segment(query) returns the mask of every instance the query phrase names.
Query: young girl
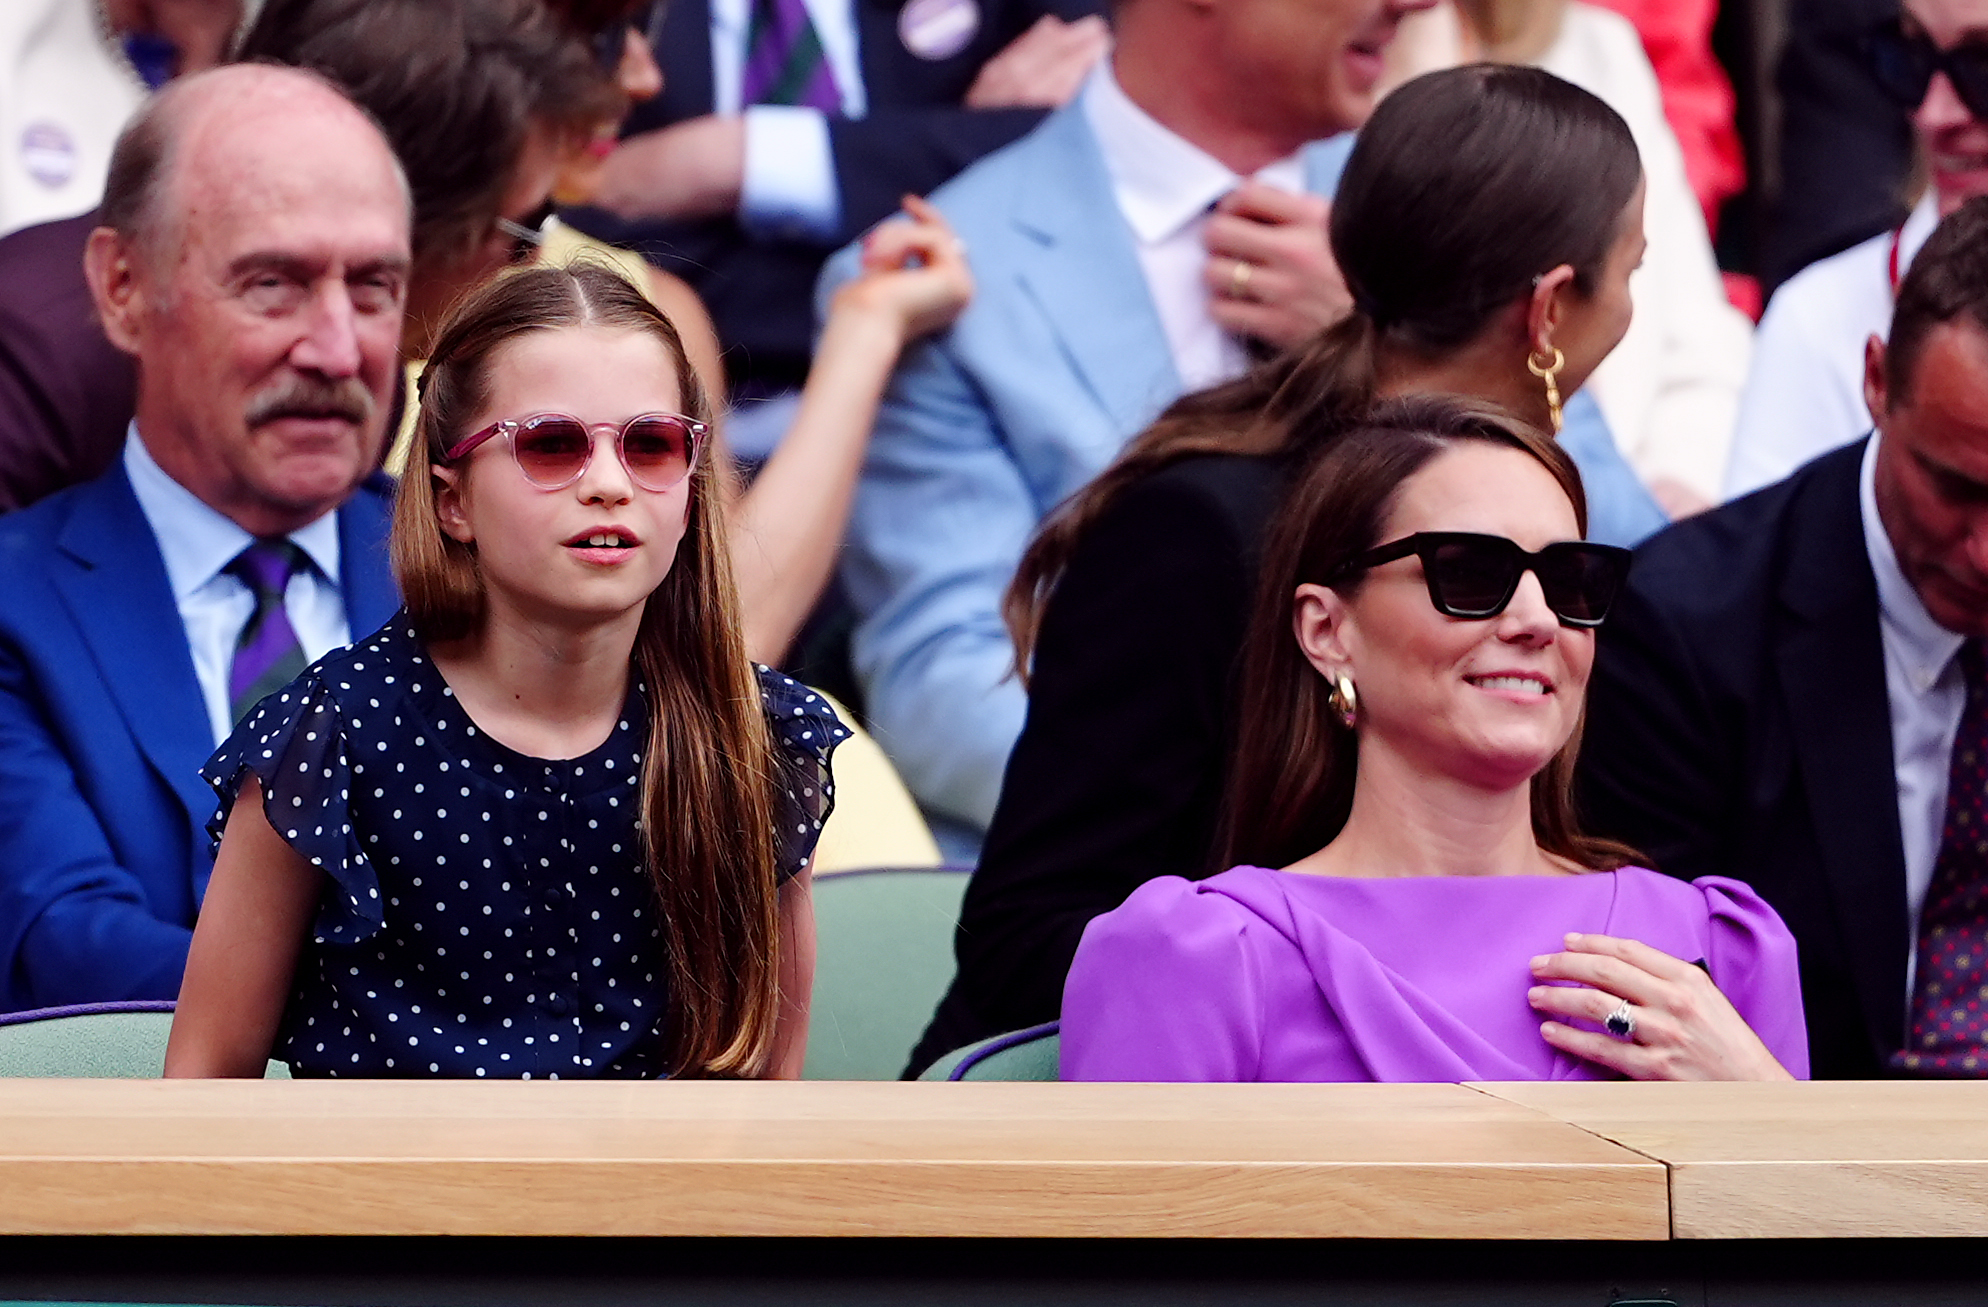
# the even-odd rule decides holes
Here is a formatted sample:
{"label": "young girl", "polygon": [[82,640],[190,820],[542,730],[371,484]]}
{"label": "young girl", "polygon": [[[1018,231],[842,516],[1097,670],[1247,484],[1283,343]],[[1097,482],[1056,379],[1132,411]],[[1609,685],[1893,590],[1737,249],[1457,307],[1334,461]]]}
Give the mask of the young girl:
{"label": "young girl", "polygon": [[703,456],[709,407],[670,322],[616,273],[585,265],[527,270],[477,291],[444,328],[423,379],[419,437],[429,473],[404,477],[393,526],[392,557],[406,609],[375,636],[327,658],[249,715],[204,771],[222,801],[213,829],[224,832],[192,947],[166,1061],[168,1076],[259,1075],[272,1051],[301,1076],[795,1076],[803,1058],[813,943],[807,862],[831,804],[830,753],[846,732],[818,695],[744,658],[723,538],[719,476]]}

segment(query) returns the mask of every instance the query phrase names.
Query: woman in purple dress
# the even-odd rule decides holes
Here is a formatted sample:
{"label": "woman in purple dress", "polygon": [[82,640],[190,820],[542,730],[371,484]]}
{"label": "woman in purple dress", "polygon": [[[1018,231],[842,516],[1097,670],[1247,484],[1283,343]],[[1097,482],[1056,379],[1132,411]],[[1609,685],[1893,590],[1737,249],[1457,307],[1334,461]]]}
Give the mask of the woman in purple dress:
{"label": "woman in purple dress", "polygon": [[1784,1079],[1808,1074],[1794,940],[1773,911],[1742,883],[1711,877],[1687,884],[1635,865],[1633,851],[1578,833],[1569,792],[1595,633],[1629,566],[1626,551],[1584,542],[1585,504],[1577,472],[1556,443],[1495,410],[1451,400],[1409,399],[1382,406],[1306,471],[1274,530],[1244,670],[1242,723],[1227,816],[1227,871],[1201,882],[1159,877],[1088,927],[1065,986],[1061,1067],[1065,1079],[1201,1081],[1437,1081],[1563,1079]]}

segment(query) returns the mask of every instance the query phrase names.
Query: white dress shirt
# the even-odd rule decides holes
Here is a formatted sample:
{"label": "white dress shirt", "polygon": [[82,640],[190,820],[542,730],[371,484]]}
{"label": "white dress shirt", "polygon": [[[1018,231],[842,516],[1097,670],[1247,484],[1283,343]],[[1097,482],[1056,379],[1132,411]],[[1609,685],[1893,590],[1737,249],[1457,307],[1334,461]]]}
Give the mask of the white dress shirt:
{"label": "white dress shirt", "polygon": [[1903,848],[1908,922],[1911,932],[1905,1000],[1909,1017],[1920,915],[1930,883],[1944,825],[1952,748],[1965,703],[1965,687],[1957,655],[1965,638],[1937,625],[1899,568],[1893,547],[1877,513],[1874,491],[1874,470],[1879,438],[1874,436],[1866,450],[1860,476],[1860,508],[1866,547],[1876,580],[1887,692],[1893,740],[1899,822]]}
{"label": "white dress shirt", "polygon": [[[224,570],[256,538],[166,475],[150,454],[133,423],[124,451],[124,466],[135,495],[158,544],[187,639],[217,746],[233,729],[228,682],[237,642],[255,610],[255,595],[247,584]],[[293,576],[285,593],[285,610],[308,661],[351,643],[339,580],[340,551],[336,512],[326,514],[287,536],[314,564]]]}
{"label": "white dress shirt", "polygon": [[[1141,266],[1184,390],[1196,390],[1241,374],[1250,361],[1241,341],[1217,323],[1210,311],[1210,295],[1202,280],[1208,257],[1204,236],[1211,206],[1246,180],[1154,119],[1124,94],[1106,59],[1099,62],[1082,92],[1082,108],[1100,147],[1120,209],[1133,232]],[[1301,159],[1294,154],[1264,167],[1254,177],[1289,192],[1303,193],[1305,177]]]}
{"label": "white dress shirt", "polygon": [[[840,199],[826,117],[820,110],[795,106],[741,106],[743,74],[747,53],[752,0],[710,0],[714,109],[717,114],[744,114],[745,153],[739,217],[749,229],[770,234],[831,238],[840,225]],[[867,96],[861,73],[859,41],[852,0],[804,0],[842,100],[842,115],[859,119],[867,113]]]}
{"label": "white dress shirt", "polygon": [[[1730,498],[1778,481],[1814,457],[1855,440],[1869,430],[1873,421],[1863,398],[1865,344],[1870,336],[1887,337],[1895,299],[1892,271],[1893,233],[1888,231],[1805,268],[1775,291],[1757,330],[1752,366],[1744,389],[1723,493]],[[1937,199],[1929,189],[1897,233],[1897,271],[1902,276],[1938,223]]]}

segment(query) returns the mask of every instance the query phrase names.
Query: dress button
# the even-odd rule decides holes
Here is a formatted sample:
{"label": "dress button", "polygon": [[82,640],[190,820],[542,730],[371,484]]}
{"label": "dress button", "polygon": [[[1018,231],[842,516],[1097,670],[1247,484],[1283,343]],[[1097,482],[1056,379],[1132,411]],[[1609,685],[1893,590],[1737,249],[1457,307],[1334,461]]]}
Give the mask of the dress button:
{"label": "dress button", "polygon": [[570,1006],[568,999],[562,994],[553,994],[548,997],[547,1008],[551,1015],[557,1017],[566,1015]]}

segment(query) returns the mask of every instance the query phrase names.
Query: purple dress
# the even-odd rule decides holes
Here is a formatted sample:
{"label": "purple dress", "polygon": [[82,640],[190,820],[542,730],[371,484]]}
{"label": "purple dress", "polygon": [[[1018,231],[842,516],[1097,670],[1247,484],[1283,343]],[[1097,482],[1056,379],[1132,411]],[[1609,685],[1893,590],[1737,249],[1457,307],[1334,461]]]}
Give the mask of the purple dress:
{"label": "purple dress", "polygon": [[1806,1079],[1808,1060],[1794,939],[1774,911],[1743,883],[1713,876],[1688,884],[1640,867],[1568,876],[1339,878],[1240,866],[1198,883],[1166,876],[1145,883],[1120,908],[1089,923],[1065,985],[1060,1070],[1065,1080],[1463,1082],[1613,1078],[1613,1073],[1553,1049],[1538,1032],[1544,1018],[1527,1003],[1531,957],[1560,951],[1567,931],[1631,937],[1706,970],[1789,1073]]}

